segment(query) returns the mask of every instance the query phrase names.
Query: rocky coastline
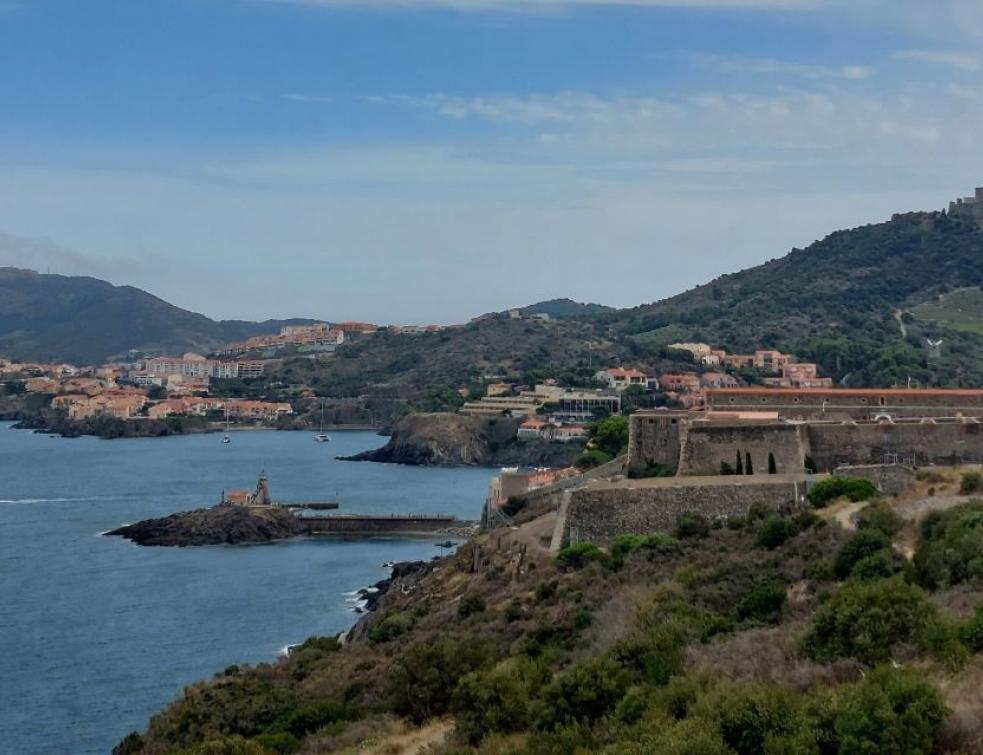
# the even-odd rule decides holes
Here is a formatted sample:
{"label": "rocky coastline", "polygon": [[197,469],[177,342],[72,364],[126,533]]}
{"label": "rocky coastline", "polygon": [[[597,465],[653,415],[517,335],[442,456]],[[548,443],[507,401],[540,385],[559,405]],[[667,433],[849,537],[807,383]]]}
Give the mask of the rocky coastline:
{"label": "rocky coastline", "polygon": [[109,531],[104,535],[123,537],[143,546],[195,546],[229,544],[264,543],[305,535],[308,531],[302,520],[298,519],[290,510],[270,508],[259,509],[228,505],[221,505],[210,508],[176,513],[166,517],[145,520]]}
{"label": "rocky coastline", "polygon": [[396,424],[388,441],[382,448],[338,459],[346,461],[364,461],[421,466],[533,466],[560,467],[570,465],[583,450],[583,445],[576,443],[560,443],[541,440],[520,440],[515,436],[521,420],[503,417],[474,417],[451,413],[409,414]]}

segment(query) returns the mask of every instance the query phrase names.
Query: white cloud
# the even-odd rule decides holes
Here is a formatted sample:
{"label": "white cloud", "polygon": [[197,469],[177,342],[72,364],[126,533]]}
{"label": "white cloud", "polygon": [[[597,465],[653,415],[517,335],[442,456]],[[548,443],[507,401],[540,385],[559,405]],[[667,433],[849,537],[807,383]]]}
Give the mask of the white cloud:
{"label": "white cloud", "polygon": [[976,72],[983,71],[983,57],[975,54],[958,51],[946,50],[910,49],[897,52],[895,57],[903,60],[940,65],[968,72]]}
{"label": "white cloud", "polygon": [[259,0],[271,4],[294,5],[328,9],[405,10],[443,9],[464,12],[483,12],[501,10],[513,12],[540,12],[568,7],[605,6],[617,6],[667,8],[788,10],[809,10],[841,4],[845,0]]}
{"label": "white cloud", "polygon": [[704,54],[690,55],[698,64],[721,73],[738,74],[785,75],[815,80],[824,79],[861,80],[869,78],[877,72],[872,67],[857,65],[831,66],[808,64],[774,59]]}

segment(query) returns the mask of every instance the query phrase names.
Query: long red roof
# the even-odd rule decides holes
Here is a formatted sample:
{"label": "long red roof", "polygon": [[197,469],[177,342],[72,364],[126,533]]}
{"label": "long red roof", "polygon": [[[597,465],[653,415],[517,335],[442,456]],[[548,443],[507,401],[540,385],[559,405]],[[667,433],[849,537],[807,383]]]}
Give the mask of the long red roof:
{"label": "long red roof", "polygon": [[907,389],[885,388],[881,389],[871,388],[856,389],[842,388],[804,388],[800,389],[778,388],[712,388],[707,390],[708,395],[717,394],[768,395],[838,395],[845,396],[849,395],[860,396],[938,396],[942,397],[948,396],[983,397],[983,389]]}

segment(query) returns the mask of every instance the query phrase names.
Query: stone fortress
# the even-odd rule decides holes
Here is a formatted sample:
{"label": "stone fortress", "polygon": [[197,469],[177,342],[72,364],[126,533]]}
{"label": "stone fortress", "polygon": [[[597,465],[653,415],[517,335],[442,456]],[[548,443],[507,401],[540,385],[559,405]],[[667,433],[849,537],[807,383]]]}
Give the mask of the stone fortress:
{"label": "stone fortress", "polygon": [[[829,474],[866,477],[887,494],[899,492],[913,479],[913,466],[983,463],[983,390],[885,389],[769,389],[742,388],[708,390],[706,411],[644,410],[631,415],[629,447],[626,462],[629,477],[604,481],[592,480],[563,494],[553,548],[583,539],[602,544],[619,534],[672,530],[680,514],[695,511],[714,521],[746,513],[753,504],[764,504],[782,511],[802,506],[809,487]],[[674,476],[633,479],[632,475],[654,471],[675,471]]]}
{"label": "stone fortress", "polygon": [[948,211],[950,216],[962,217],[974,219],[983,223],[983,187],[976,188],[974,196],[964,198],[960,198],[950,203]]}
{"label": "stone fortress", "polygon": [[709,390],[706,412],[642,411],[630,417],[629,469],[643,470],[654,465],[675,469],[680,476],[715,475],[750,458],[753,471],[797,474],[809,467],[814,471],[829,472],[841,466],[900,463],[913,465],[983,462],[983,390],[879,389],[784,390],[747,388]]}

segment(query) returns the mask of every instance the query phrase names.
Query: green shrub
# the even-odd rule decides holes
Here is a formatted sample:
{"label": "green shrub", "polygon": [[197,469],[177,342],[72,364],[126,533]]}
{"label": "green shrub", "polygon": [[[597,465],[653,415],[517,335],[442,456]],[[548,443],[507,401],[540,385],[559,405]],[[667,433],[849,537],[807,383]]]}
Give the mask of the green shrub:
{"label": "green shrub", "polygon": [[266,732],[253,738],[253,741],[260,745],[267,751],[287,754],[297,752],[300,748],[300,741],[292,734],[288,732]]}
{"label": "green shrub", "polygon": [[774,738],[793,736],[805,727],[806,723],[799,699],[794,693],[776,685],[721,685],[696,706],[696,716],[715,723],[723,739],[730,748],[739,755],[760,755],[768,751],[765,746]]}
{"label": "green shrub", "polygon": [[542,582],[537,585],[534,593],[537,603],[543,603],[550,600],[556,595],[558,588],[558,582],[554,580],[551,580],[546,582]]}
{"label": "green shrub", "polygon": [[523,496],[510,496],[506,502],[501,508],[502,513],[509,517],[513,517],[526,507],[529,501]]}
{"label": "green shrub", "polygon": [[411,612],[388,612],[382,620],[375,623],[370,627],[367,635],[370,643],[381,643],[390,641],[410,631],[415,625],[417,617]]}
{"label": "green shrub", "polygon": [[702,515],[692,512],[682,514],[677,520],[676,531],[676,536],[681,539],[690,538],[702,538],[707,536],[710,531],[710,526],[706,519]]}
{"label": "green shrub", "polygon": [[983,474],[976,471],[962,473],[960,484],[960,494],[967,495],[980,491],[983,487]]}
{"label": "green shrub", "polygon": [[962,640],[971,651],[975,653],[983,651],[983,602],[977,608],[973,617],[964,626],[961,631],[961,636]]}
{"label": "green shrub", "polygon": [[459,680],[465,675],[489,666],[493,659],[492,647],[486,642],[472,638],[460,639],[444,636],[434,640],[417,642],[404,649],[395,659],[385,683],[385,692],[392,710],[397,714],[408,718],[418,724],[447,712]]}
{"label": "green shrub", "polygon": [[738,604],[736,610],[736,616],[738,621],[752,620],[766,622],[773,622],[778,619],[782,608],[786,600],[787,589],[783,583],[775,581],[768,581],[755,586]]}
{"label": "green shrub", "polygon": [[922,525],[922,539],[918,546],[913,561],[916,581],[925,588],[934,589],[969,582],[983,582],[983,503],[973,502],[942,512],[934,512],[924,519]]}
{"label": "green shrub", "polygon": [[555,730],[563,726],[576,723],[590,723],[599,719],[611,712],[622,698],[629,685],[629,673],[609,656],[602,657],[579,665],[561,674],[545,688],[540,700],[537,722],[537,727],[544,730]]}
{"label": "green shrub", "polygon": [[842,580],[850,576],[855,564],[861,560],[885,550],[891,552],[891,539],[880,530],[872,529],[858,531],[841,547],[836,556],[834,564],[834,572],[837,578]]}
{"label": "green shrub", "polygon": [[889,660],[895,647],[902,642],[924,646],[926,628],[936,617],[936,611],[922,590],[897,578],[871,582],[848,582],[817,610],[811,627],[803,640],[803,647],[807,655],[816,661],[827,662],[839,658],[854,658],[868,665],[875,665]]}
{"label": "green shrub", "polygon": [[480,594],[471,593],[462,597],[458,606],[458,614],[460,618],[465,618],[474,614],[483,612],[486,608],[486,601]]}
{"label": "green shrub", "polygon": [[324,653],[329,653],[339,651],[342,646],[339,640],[335,637],[328,637],[316,636],[308,639],[299,646],[293,649],[293,652],[300,652],[308,650],[315,650]]}
{"label": "green shrub", "polygon": [[532,726],[535,703],[542,689],[550,680],[551,676],[547,668],[540,663],[523,657],[518,657],[505,660],[487,671],[473,672],[462,677],[455,691],[452,706],[458,732],[472,743],[477,743],[486,735],[494,732],[505,733],[525,730]]}
{"label": "green shrub", "polygon": [[612,542],[610,550],[612,566],[619,569],[627,556],[634,552],[642,550],[652,551],[658,553],[675,553],[678,549],[678,539],[664,533],[657,532],[649,535],[641,535],[625,534],[615,537]]}
{"label": "green shrub", "polygon": [[758,531],[755,542],[758,547],[762,547],[772,550],[782,545],[797,534],[799,530],[793,521],[777,515],[773,515],[762,523]]}
{"label": "green shrub", "polygon": [[862,558],[854,564],[850,574],[852,578],[867,581],[888,578],[892,576],[898,571],[891,552],[887,550],[882,550]]}
{"label": "green shrub", "polygon": [[809,502],[816,508],[821,508],[836,498],[845,497],[854,502],[869,500],[877,495],[876,485],[865,479],[833,476],[820,481],[811,487],[807,495]]}
{"label": "green shrub", "polygon": [[817,741],[823,753],[907,753],[925,755],[935,752],[948,712],[940,693],[916,672],[883,666],[868,673],[862,682],[841,687],[820,695],[810,706]]}
{"label": "green shrub", "polygon": [[903,519],[886,504],[882,502],[869,504],[859,513],[857,519],[857,529],[874,529],[879,530],[889,537],[892,537],[900,531],[903,525]]}
{"label": "green shrub", "polygon": [[562,565],[569,568],[579,569],[591,562],[596,561],[606,564],[609,558],[607,554],[594,544],[586,542],[572,544],[561,550],[557,556],[557,561]]}

